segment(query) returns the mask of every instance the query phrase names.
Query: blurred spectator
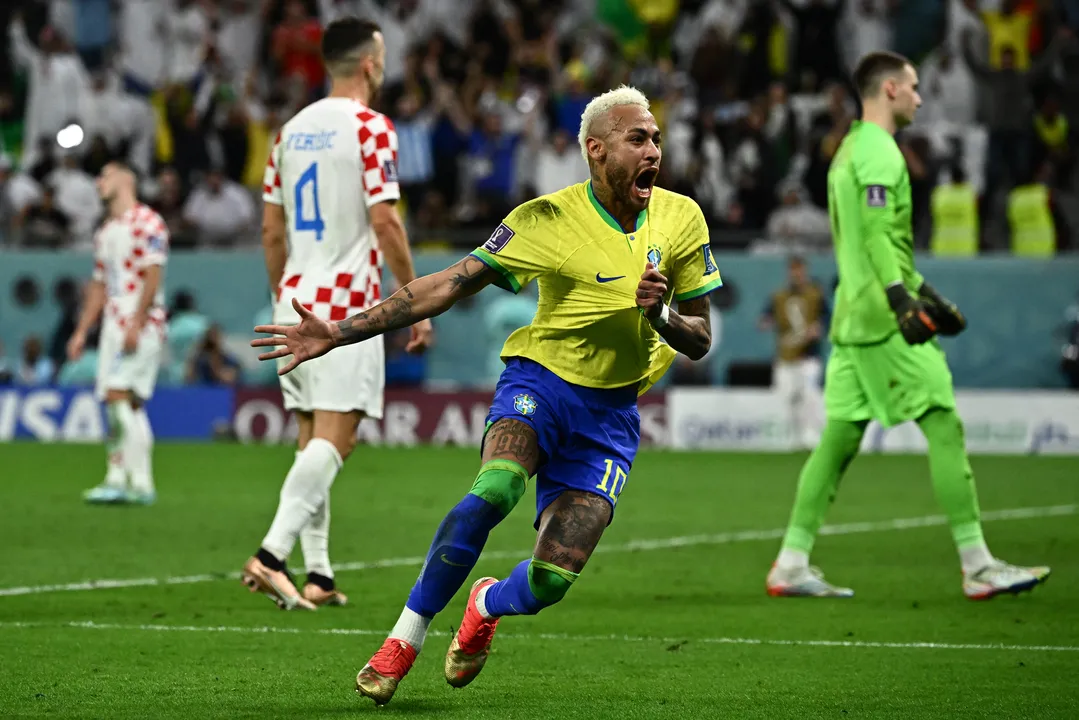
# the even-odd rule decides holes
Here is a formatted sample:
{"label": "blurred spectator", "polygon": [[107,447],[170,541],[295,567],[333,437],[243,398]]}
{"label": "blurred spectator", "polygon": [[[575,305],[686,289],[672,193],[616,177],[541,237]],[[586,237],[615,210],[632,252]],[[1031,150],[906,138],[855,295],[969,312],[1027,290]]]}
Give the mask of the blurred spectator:
{"label": "blurred spectator", "polygon": [[551,193],[573,184],[587,180],[589,176],[589,171],[575,138],[571,138],[565,131],[559,130],[554,133],[549,143],[544,143],[535,153],[535,176],[533,184],[536,195],[543,195]]}
{"label": "blurred spectator", "polygon": [[782,205],[772,212],[767,223],[767,234],[770,240],[790,241],[801,240],[818,241],[823,247],[830,238],[830,221],[826,211],[808,202],[804,188],[791,184],[782,189]]}
{"label": "blurred spectator", "polygon": [[250,73],[255,69],[258,58],[259,42],[262,32],[260,6],[259,0],[220,0],[218,12],[216,46],[223,59],[230,82],[238,87],[243,85]]}
{"label": "blurred spectator", "polygon": [[152,108],[145,98],[129,93],[122,89],[119,79],[107,71],[102,70],[92,74],[90,83],[80,105],[82,126],[91,147],[99,138],[109,157],[124,157],[138,173],[146,173],[150,171],[153,158],[156,128],[156,123]]}
{"label": "blurred spectator", "polygon": [[67,243],[70,238],[71,220],[57,207],[55,192],[52,187],[46,186],[43,190],[40,200],[27,208],[19,221],[22,231],[22,242],[25,247],[56,249]]}
{"label": "blurred spectator", "polygon": [[149,97],[164,81],[170,53],[162,50],[169,47],[169,23],[170,5],[160,0],[123,0],[119,5],[119,40],[120,66],[126,91]]}
{"label": "blurred spectator", "polygon": [[[1029,13],[1019,11],[1019,0],[1001,0],[999,9],[986,10],[982,14],[988,37],[988,65],[993,69],[1026,71],[1031,64],[1029,51],[1032,19]],[[1011,58],[1004,58],[1010,52]]]}
{"label": "blurred spectator", "polygon": [[1016,48],[1009,46],[999,46],[999,67],[995,69],[992,64],[979,60],[969,42],[964,47],[964,56],[971,69],[982,80],[987,106],[987,124],[990,131],[986,171],[986,195],[991,196],[1005,182],[1015,183],[1029,172],[1030,158],[1029,126],[1032,83],[1041,77],[1062,50],[1073,38],[1071,32],[1065,29],[1058,34],[1044,54],[1027,70],[1019,68]]}
{"label": "blurred spectator", "polygon": [[183,381],[187,364],[196,347],[208,332],[211,324],[208,318],[198,311],[194,296],[188,290],[179,290],[174,294],[169,313],[167,329],[167,339],[169,354],[169,376],[178,383]]}
{"label": "blurred spectator", "polygon": [[1070,246],[1069,229],[1060,208],[1060,199],[1052,190],[1050,184],[1053,174],[1053,165],[1045,161],[1035,172],[1031,173],[1009,193],[1007,213],[1011,232],[1011,249],[1014,254],[1023,257],[1049,257]]}
{"label": "blurred spectator", "polygon": [[919,126],[945,123],[957,126],[971,125],[975,120],[977,104],[975,80],[967,64],[959,61],[949,46],[942,46],[925,61],[919,69],[920,81],[919,90],[924,103],[918,113],[917,122]]}
{"label": "blurred spectator", "polygon": [[[797,4],[791,0],[780,0],[787,11],[794,17],[797,28],[793,66],[796,72],[808,77],[808,86],[817,90],[829,82],[837,80],[843,76],[839,61],[839,42],[837,33],[841,3],[831,0],[805,0]],[[801,85],[800,76],[797,80]]]}
{"label": "blurred spectator", "polygon": [[44,354],[41,339],[37,336],[31,335],[25,339],[23,343],[22,354],[16,376],[17,384],[32,386],[48,385],[52,382],[55,371],[55,364],[48,356]]}
{"label": "blurred spectator", "polygon": [[73,30],[74,45],[86,68],[90,70],[101,68],[106,62],[109,43],[113,40],[112,5],[111,0],[75,0],[71,3],[74,15]]}
{"label": "blurred spectator", "polygon": [[514,331],[530,323],[536,313],[537,299],[531,290],[526,290],[519,294],[500,293],[487,304],[483,311],[483,319],[489,348],[491,348],[486,370],[486,380],[492,386],[496,383],[505,366],[501,358],[501,350],[506,339]]}
{"label": "blurred spectator", "polygon": [[511,199],[515,190],[517,146],[521,136],[504,131],[502,114],[492,108],[482,114],[480,126],[471,132],[467,161],[476,201],[476,220],[483,223],[498,222],[511,208]]}
{"label": "blurred spectator", "polygon": [[165,41],[169,50],[168,61],[166,68],[168,81],[173,84],[182,86],[190,84],[194,80],[202,65],[211,36],[210,20],[202,4],[194,0],[174,0],[173,7],[167,14],[165,20]]}
{"label": "blurred spectator", "polygon": [[193,228],[199,243],[214,245],[234,244],[251,232],[255,219],[255,204],[250,194],[239,184],[226,178],[218,168],[208,173],[203,183],[199,184],[190,195],[183,209],[183,220]]}
{"label": "blurred spectator", "polygon": [[188,361],[186,380],[189,384],[214,385],[234,385],[238,382],[240,366],[237,360],[223,348],[220,328],[216,325],[211,325]]}
{"label": "blurred spectator", "polygon": [[852,72],[860,59],[870,52],[892,49],[893,24],[891,18],[900,0],[850,0],[842,4],[844,12],[840,24],[841,44],[845,49],[845,65],[848,72]]}
{"label": "blurred spectator", "polygon": [[742,124],[740,136],[731,158],[730,177],[737,190],[739,203],[744,211],[743,226],[755,229],[763,228],[770,212],[775,204],[774,189],[777,179],[775,159],[763,131],[766,119],[766,100],[759,100],[754,103],[749,114]]}
{"label": "blurred spectator", "polygon": [[155,198],[152,206],[163,218],[169,230],[170,238],[170,248],[190,248],[194,246],[196,238],[194,233],[184,218],[184,199],[182,183],[179,175],[173,167],[165,167],[156,179],[156,189]]}
{"label": "blurred spectator", "polygon": [[1074,163],[1074,152],[1073,145],[1075,133],[1068,120],[1061,111],[1059,99],[1054,93],[1046,94],[1033,118],[1032,127],[1034,140],[1032,161],[1037,167],[1046,162],[1053,164],[1055,180],[1053,184],[1059,187],[1068,187],[1071,183],[1071,174]]}
{"label": "blurred spectator", "polygon": [[321,61],[320,53],[321,27],[317,19],[310,17],[302,0],[286,0],[284,20],[273,30],[273,56],[285,77],[302,77],[309,97],[322,88],[325,76]]}
{"label": "blurred spectator", "polygon": [[28,96],[26,106],[22,166],[29,168],[39,163],[40,148],[54,145],[57,133],[64,127],[80,119],[80,103],[88,87],[88,79],[81,61],[63,37],[53,28],[47,26],[41,31],[37,47],[30,42],[21,15],[16,15],[8,30],[10,47],[14,61],[28,72]]}
{"label": "blurred spectator", "polygon": [[83,170],[77,157],[72,153],[68,153],[63,158],[59,167],[54,170],[44,182],[55,194],[56,207],[70,220],[71,241],[89,247],[93,232],[104,210],[94,178]]}

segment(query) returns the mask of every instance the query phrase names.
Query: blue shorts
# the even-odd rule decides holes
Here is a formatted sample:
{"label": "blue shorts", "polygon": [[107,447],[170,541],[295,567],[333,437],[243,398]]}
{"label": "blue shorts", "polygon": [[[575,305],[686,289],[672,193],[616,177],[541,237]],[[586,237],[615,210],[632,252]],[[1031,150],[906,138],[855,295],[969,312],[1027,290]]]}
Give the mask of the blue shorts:
{"label": "blue shorts", "polygon": [[559,495],[568,490],[586,491],[602,497],[614,507],[627,481],[640,441],[640,418],[637,406],[637,386],[614,389],[595,389],[568,383],[538,363],[524,358],[509,358],[497,384],[495,395],[487,420],[488,426],[504,417],[524,422],[536,432],[541,452],[536,484],[536,529],[543,512]]}

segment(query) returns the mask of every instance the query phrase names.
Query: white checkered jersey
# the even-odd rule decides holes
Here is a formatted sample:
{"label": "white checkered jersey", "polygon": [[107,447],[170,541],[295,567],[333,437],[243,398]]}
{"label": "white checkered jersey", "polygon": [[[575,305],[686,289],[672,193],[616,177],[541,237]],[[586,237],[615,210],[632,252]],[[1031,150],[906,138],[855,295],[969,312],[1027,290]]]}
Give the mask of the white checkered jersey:
{"label": "white checkered jersey", "polygon": [[312,103],[284,125],[274,143],[265,173],[263,201],[284,206],[288,237],[288,257],[278,296],[284,309],[293,296],[323,319],[339,321],[378,302],[381,297],[381,254],[370,221],[369,208],[380,202],[400,199],[397,177],[397,137],[391,120],[352,99],[328,98]]}
{"label": "white checkered jersey", "polygon": [[[146,205],[138,204],[118,218],[108,218],[95,235],[93,280],[105,283],[107,298],[104,318],[123,327],[136,310],[143,290],[144,278],[149,267],[166,265],[169,243],[169,235],[166,224],[159,214]],[[148,315],[148,321],[163,328],[166,320],[164,279],[158,287]]]}

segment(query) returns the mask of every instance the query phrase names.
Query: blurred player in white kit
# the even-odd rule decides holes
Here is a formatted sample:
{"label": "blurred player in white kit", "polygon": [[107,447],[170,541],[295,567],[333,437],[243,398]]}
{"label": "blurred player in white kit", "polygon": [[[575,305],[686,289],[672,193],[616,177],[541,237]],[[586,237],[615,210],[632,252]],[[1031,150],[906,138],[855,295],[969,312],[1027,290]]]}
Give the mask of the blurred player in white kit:
{"label": "blurred player in white kit", "polygon": [[[329,96],[306,107],[284,126],[274,143],[264,179],[263,243],[270,283],[277,291],[274,321],[280,324],[298,323],[293,298],[325,320],[342,320],[381,301],[381,262],[383,255],[400,286],[415,279],[407,235],[395,205],[400,196],[396,170],[397,138],[391,120],[369,108],[382,83],[386,48],[378,25],[354,18],[341,18],[326,27],[322,40],[323,60],[333,81]],[[298,452],[283,485],[276,515],[257,553],[245,563],[242,579],[251,591],[265,594],[285,609],[345,604],[346,597],[336,589],[328,552],[331,484],[353,447],[361,419],[382,417],[385,367],[383,341],[379,338],[324,356],[280,378],[285,407],[297,414]],[[299,538],[308,575],[301,594],[294,585],[284,564]],[[421,352],[431,343],[432,327],[429,320],[413,325],[408,351]]]}
{"label": "blurred player in white kit", "polygon": [[81,316],[67,347],[69,359],[77,359],[84,350],[87,334],[104,312],[98,351],[96,398],[106,403],[109,433],[107,438],[108,466],[105,482],[83,493],[86,502],[152,504],[156,498],[152,469],[153,433],[144,406],[153,394],[166,333],[163,276],[170,238],[164,220],[152,209],[137,201],[135,173],[122,162],[106,164],[97,181],[100,196],[107,207],[108,217],[95,235],[93,275]]}

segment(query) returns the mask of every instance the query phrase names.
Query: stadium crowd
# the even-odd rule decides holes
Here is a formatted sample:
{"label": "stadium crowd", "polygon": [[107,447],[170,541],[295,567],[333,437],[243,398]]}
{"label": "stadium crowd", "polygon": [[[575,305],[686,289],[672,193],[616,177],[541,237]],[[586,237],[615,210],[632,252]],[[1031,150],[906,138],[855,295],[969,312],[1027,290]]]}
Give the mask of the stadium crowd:
{"label": "stadium crowd", "polygon": [[981,249],[1008,248],[1009,192],[1036,183],[1048,188],[1060,248],[1071,247],[1068,226],[1076,226],[1074,129],[1079,107],[1079,47],[1068,30],[1079,22],[1079,3],[1067,0],[629,0],[13,0],[0,6],[0,138],[0,220],[9,243],[38,247],[87,246],[101,211],[91,178],[110,156],[122,154],[143,174],[143,193],[167,219],[176,249],[255,243],[263,165],[277,127],[326,86],[316,51],[322,25],[345,13],[373,17],[384,27],[387,82],[379,104],[395,120],[400,142],[400,173],[410,227],[417,239],[472,244],[475,235],[454,228],[487,227],[522,198],[551,191],[588,174],[575,142],[581,108],[594,93],[627,81],[652,97],[666,146],[661,185],[693,195],[707,213],[717,243],[743,246],[761,237],[786,246],[827,242],[826,175],[830,159],[857,109],[845,78],[857,57],[872,49],[896,48],[919,61],[925,110],[901,140],[912,177],[919,242],[930,243],[935,187],[968,184],[979,202]]}
{"label": "stadium crowd", "polygon": [[[387,50],[386,83],[377,106],[392,117],[398,134],[402,206],[415,245],[472,247],[516,203],[588,177],[576,140],[581,110],[593,95],[624,82],[649,95],[665,141],[660,185],[693,196],[705,211],[716,247],[789,252],[828,246],[827,168],[858,109],[847,77],[859,56],[887,47],[916,59],[924,105],[916,123],[899,135],[912,180],[917,245],[943,254],[1032,250],[1016,244],[1018,217],[1037,255],[1076,248],[1069,228],[1079,228],[1076,148],[1079,113],[1079,4],[1076,0],[363,0],[10,0],[0,10],[0,247],[88,249],[102,212],[93,177],[110,158],[123,156],[141,177],[141,194],[167,220],[173,250],[257,245],[264,164],[278,127],[327,86],[317,49],[323,25],[344,14],[372,17],[382,26]],[[189,294],[181,293],[170,302],[170,341],[176,361],[164,373],[165,382],[235,383],[238,363]],[[24,343],[17,362],[0,363],[0,381],[45,382],[93,373],[65,362],[63,348],[79,303],[74,284],[58,302],[65,318],[51,338]],[[532,311],[506,301],[490,311],[493,334]],[[424,370],[391,340],[390,358],[400,360],[401,383],[421,382]]]}

